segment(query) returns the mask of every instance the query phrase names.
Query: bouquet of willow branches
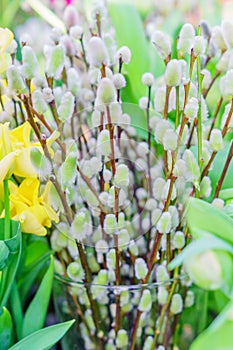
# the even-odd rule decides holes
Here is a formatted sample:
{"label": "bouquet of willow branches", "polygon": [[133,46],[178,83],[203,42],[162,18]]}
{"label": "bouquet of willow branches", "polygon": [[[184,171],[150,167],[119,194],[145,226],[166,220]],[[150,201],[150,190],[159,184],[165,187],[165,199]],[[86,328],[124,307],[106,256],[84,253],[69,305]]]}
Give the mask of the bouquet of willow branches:
{"label": "bouquet of willow branches", "polygon": [[[48,217],[41,216],[33,210],[26,216],[28,203],[25,199],[23,209],[15,199],[24,179],[14,174],[16,183],[10,187],[11,216],[19,219],[24,226],[23,231],[30,231],[30,221],[37,225],[30,232],[45,234],[44,226],[51,226],[48,237],[56,256],[55,265],[58,274],[67,285],[68,305],[63,305],[67,315],[76,315],[78,319],[77,326],[82,336],[83,346],[88,349],[168,349],[178,345],[177,331],[183,308],[192,306],[194,299],[190,279],[178,277],[184,273],[178,268],[169,272],[169,263],[189,243],[190,237],[185,218],[185,206],[190,196],[214,200],[213,204],[220,205],[217,199],[229,164],[229,156],[217,185],[211,182],[211,170],[218,152],[229,150],[229,131],[232,127],[233,98],[232,39],[228,33],[233,32],[233,24],[228,22],[212,29],[204,21],[196,32],[192,24],[184,24],[177,39],[176,52],[172,52],[172,41],[161,31],[154,32],[151,40],[164,63],[164,77],[156,82],[152,73],[146,71],[140,79],[147,92],[135,107],[125,97],[123,102],[121,96],[127,84],[127,67],[132,57],[128,47],[116,47],[113,30],[105,6],[101,3],[93,5],[91,25],[71,5],[66,8],[63,19],[67,30],[65,34],[58,29],[52,29],[49,41],[44,47],[45,64],[42,71],[28,37],[21,39],[22,61],[15,58],[15,44],[7,48],[12,57],[12,63],[6,71],[7,86],[1,89],[1,96],[5,95],[7,99],[1,115],[2,121],[10,121],[13,127],[21,123],[31,130],[32,139],[30,145],[28,163],[39,178],[41,188],[46,184],[42,200]],[[219,97],[209,109],[207,101],[213,87],[218,84],[220,88]],[[139,130],[134,119],[139,116],[146,119],[145,130]],[[191,271],[191,266],[186,266],[187,272]],[[24,147],[18,142],[16,148]]]}

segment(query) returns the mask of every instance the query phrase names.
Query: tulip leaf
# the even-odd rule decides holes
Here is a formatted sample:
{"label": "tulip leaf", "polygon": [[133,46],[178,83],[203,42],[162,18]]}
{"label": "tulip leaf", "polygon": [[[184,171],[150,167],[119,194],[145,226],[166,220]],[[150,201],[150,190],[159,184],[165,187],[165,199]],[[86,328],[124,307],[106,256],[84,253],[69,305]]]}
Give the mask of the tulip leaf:
{"label": "tulip leaf", "polygon": [[222,190],[219,192],[219,196],[217,196],[225,201],[232,200],[233,198],[233,188],[230,188]]}
{"label": "tulip leaf", "polygon": [[233,322],[233,316],[232,312],[233,308],[233,301],[232,299],[221,313],[207,329],[195,339],[190,348],[190,350],[201,350],[205,349],[218,350],[228,350],[232,349],[232,344]]}
{"label": "tulip leaf", "polygon": [[8,310],[4,307],[0,315],[0,334],[1,350],[8,350],[10,346],[11,345],[13,332],[11,315],[10,314]]}
{"label": "tulip leaf", "polygon": [[176,266],[180,266],[183,262],[191,257],[192,257],[199,254],[211,249],[224,250],[232,254],[233,254],[233,247],[229,244],[223,240],[209,234],[208,232],[202,231],[202,237],[199,238],[191,243],[183,249],[181,253],[174,258],[169,265],[169,269],[171,270],[175,268]]}
{"label": "tulip leaf", "polygon": [[[230,146],[230,142],[224,149],[218,152],[213,162],[213,166],[211,170],[209,172],[209,176],[211,180],[212,186],[212,193],[214,193],[219,179],[220,179],[225,163],[229,152]],[[229,188],[233,188],[233,175],[232,177],[233,169],[233,162],[231,161],[227,170],[223,183],[221,187],[221,190]]]}
{"label": "tulip leaf", "polygon": [[[22,247],[22,237],[20,229],[20,223],[12,220],[11,221],[11,231],[13,237],[4,241],[4,243],[7,247],[9,251],[9,255],[6,263],[4,267],[1,272],[0,289],[0,309],[6,305],[11,289],[13,282],[15,278],[21,255]],[[3,243],[4,236],[3,238],[4,226],[4,219],[0,219],[0,239]]]}
{"label": "tulip leaf", "polygon": [[199,229],[213,234],[220,238],[229,242],[232,244],[233,242],[233,229],[232,231],[233,224],[233,220],[226,214],[221,210],[206,202],[202,200],[194,198],[190,198],[186,211],[187,222],[190,229],[194,236],[198,233]]}
{"label": "tulip leaf", "polygon": [[53,255],[50,258],[50,265],[47,271],[44,276],[42,281],[36,294],[28,307],[24,317],[22,334],[24,338],[25,337],[30,334],[42,328],[44,324],[51,293],[52,289],[53,280],[54,272],[54,266]]}
{"label": "tulip leaf", "polygon": [[[75,322],[75,320],[71,320],[66,322],[47,327],[35,332],[24,338],[13,346],[8,349],[11,350],[26,350],[30,349],[43,350],[47,350],[51,349],[51,347],[59,341]],[[31,322],[35,321],[32,318]]]}

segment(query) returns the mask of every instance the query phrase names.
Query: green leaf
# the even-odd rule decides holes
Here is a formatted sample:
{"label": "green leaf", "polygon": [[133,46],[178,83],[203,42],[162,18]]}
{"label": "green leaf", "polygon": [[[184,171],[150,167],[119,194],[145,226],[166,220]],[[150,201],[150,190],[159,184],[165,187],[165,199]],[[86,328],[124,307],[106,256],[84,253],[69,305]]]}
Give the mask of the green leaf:
{"label": "green leaf", "polygon": [[23,317],[22,302],[20,296],[19,291],[17,287],[16,281],[15,280],[12,286],[11,292],[9,300],[10,309],[12,317],[14,322],[17,339],[21,339],[21,335],[23,322]]}
{"label": "green leaf", "polygon": [[[27,350],[31,349],[42,350],[47,350],[51,349],[51,347],[59,341],[75,322],[75,319],[70,321],[44,328],[24,338],[16,344],[10,348],[8,349],[11,350]],[[33,322],[33,320],[30,321]]]}
{"label": "green leaf", "polygon": [[232,200],[233,198],[233,188],[230,188],[222,190],[219,192],[219,196],[217,196],[225,201]]}
{"label": "green leaf", "polygon": [[[6,305],[11,289],[13,282],[15,278],[20,259],[21,255],[22,247],[22,237],[20,229],[20,223],[12,220],[11,221],[11,231],[14,236],[9,239],[4,241],[6,245],[10,252],[5,266],[2,271],[0,285],[0,309]],[[4,219],[0,219],[0,240],[3,240],[4,226]]]}
{"label": "green leaf", "polygon": [[[214,193],[216,188],[217,183],[220,178],[228,155],[230,147],[230,142],[224,149],[218,152],[213,162],[213,166],[209,173],[209,176],[211,180],[212,186],[212,193]],[[222,190],[229,188],[233,188],[233,175],[232,177],[233,169],[233,161],[231,161],[228,168],[227,172],[220,190]]]}
{"label": "green leaf", "polygon": [[216,319],[209,327],[209,328],[196,338],[192,344],[189,350],[201,350],[205,349],[218,350],[232,350],[232,344],[233,322],[233,301],[232,299],[226,307]]}
{"label": "green leaf", "polygon": [[4,241],[0,241],[0,270],[1,270],[5,267],[7,260],[7,259],[9,255],[9,250],[7,246]]}
{"label": "green leaf", "polygon": [[169,269],[171,270],[178,266],[180,266],[183,262],[191,257],[192,257],[199,254],[211,249],[223,250],[233,254],[233,247],[229,244],[223,240],[211,235],[206,232],[202,231],[202,233],[203,237],[199,238],[191,243],[186,247],[182,250],[182,252],[173,259],[169,265]]}
{"label": "green leaf", "polygon": [[50,261],[50,265],[45,275],[35,296],[28,307],[24,317],[22,335],[24,337],[42,328],[44,324],[51,293],[52,289],[53,280],[54,272],[54,264],[53,257],[51,254]]}
{"label": "green leaf", "polygon": [[206,202],[202,200],[194,198],[190,198],[186,211],[187,222],[190,229],[194,236],[195,237],[199,230],[205,231],[213,234],[224,240],[229,241],[232,245],[233,241],[233,220],[221,210]]}
{"label": "green leaf", "polygon": [[8,310],[4,307],[3,308],[2,312],[0,315],[0,336],[1,350],[8,350],[11,344],[12,340],[13,329],[12,328],[12,321],[11,316]]}

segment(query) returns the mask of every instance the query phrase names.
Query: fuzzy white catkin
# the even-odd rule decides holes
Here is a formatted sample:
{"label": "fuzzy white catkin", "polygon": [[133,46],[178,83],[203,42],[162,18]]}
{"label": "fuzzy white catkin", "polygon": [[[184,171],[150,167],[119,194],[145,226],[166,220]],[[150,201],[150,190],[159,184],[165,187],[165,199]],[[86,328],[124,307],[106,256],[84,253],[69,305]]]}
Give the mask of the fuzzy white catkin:
{"label": "fuzzy white catkin", "polygon": [[152,86],[154,82],[154,78],[153,74],[149,73],[144,73],[142,77],[142,83],[147,86],[150,87]]}
{"label": "fuzzy white catkin", "polygon": [[120,73],[115,73],[117,74],[114,74],[113,78],[113,82],[116,89],[119,90],[125,87],[126,85],[126,81],[124,76]]}
{"label": "fuzzy white catkin", "polygon": [[193,46],[193,42],[195,34],[195,32],[194,27],[189,23],[185,23],[181,29],[178,40],[177,47],[178,50],[181,55],[188,54],[190,54],[191,50]]}
{"label": "fuzzy white catkin", "polygon": [[185,112],[186,117],[192,120],[196,118],[197,117],[198,109],[198,100],[194,97],[193,97],[189,99],[185,108],[184,114]]}
{"label": "fuzzy white catkin", "polygon": [[204,69],[201,72],[201,73],[203,76],[202,84],[202,88],[205,90],[210,86],[211,80],[211,73],[208,71],[210,70]]}
{"label": "fuzzy white catkin", "polygon": [[213,151],[217,152],[223,149],[224,144],[223,143],[223,139],[222,135],[221,130],[217,129],[213,129],[211,132],[210,136],[210,140],[209,142],[211,147]]}
{"label": "fuzzy white catkin", "polygon": [[232,69],[228,71],[227,72],[225,76],[225,82],[224,80],[225,86],[225,95],[233,96],[233,69]]}
{"label": "fuzzy white catkin", "polygon": [[163,112],[165,104],[166,94],[166,89],[164,87],[161,87],[157,88],[155,93],[154,100],[154,107],[156,111],[160,113]]}
{"label": "fuzzy white catkin", "polygon": [[105,156],[109,156],[111,153],[110,137],[109,132],[108,130],[103,130],[99,133],[97,141],[97,149],[98,153],[99,153]]}
{"label": "fuzzy white catkin", "polygon": [[171,304],[170,309],[170,310],[173,314],[177,314],[181,312],[183,308],[183,302],[182,298],[180,294],[177,293],[172,296]]}
{"label": "fuzzy white catkin", "polygon": [[201,36],[195,36],[193,44],[193,51],[195,56],[203,55],[205,53],[206,45],[206,40]]}
{"label": "fuzzy white catkin", "polygon": [[173,238],[173,243],[175,248],[180,249],[182,249],[184,247],[185,243],[185,236],[183,232],[182,231],[178,231],[176,232],[175,233],[175,234]]}
{"label": "fuzzy white catkin", "polygon": [[233,47],[233,22],[228,20],[224,20],[221,25],[223,37],[225,42],[226,42],[227,46],[231,48]]}
{"label": "fuzzy white catkin", "polygon": [[141,279],[145,278],[146,274],[147,276],[148,269],[147,265],[144,259],[140,258],[137,258],[135,262],[135,274],[137,279]]}
{"label": "fuzzy white catkin", "polygon": [[131,58],[131,53],[130,49],[126,46],[122,46],[117,52],[117,57],[118,59],[121,58],[123,63],[126,64],[128,64],[130,62]]}
{"label": "fuzzy white catkin", "polygon": [[90,63],[91,66],[98,67],[102,65],[102,63],[108,64],[108,55],[106,47],[102,39],[99,37],[94,36],[94,37],[91,38],[88,43],[88,56]]}
{"label": "fuzzy white catkin", "polygon": [[116,218],[114,214],[108,214],[105,216],[104,223],[104,229],[107,234],[112,234],[116,233],[117,229],[117,223]]}
{"label": "fuzzy white catkin", "polygon": [[167,270],[165,266],[163,265],[159,265],[156,270],[156,278],[157,282],[161,282],[168,281],[169,279],[169,275]]}
{"label": "fuzzy white catkin", "polygon": [[116,90],[114,85],[112,81],[108,78],[102,78],[100,82],[97,91],[97,100],[99,104],[109,104],[116,101]]}
{"label": "fuzzy white catkin", "polygon": [[141,312],[147,312],[151,310],[152,304],[152,299],[151,294],[149,290],[144,290],[141,298],[140,301],[138,308]]}
{"label": "fuzzy white catkin", "polygon": [[161,216],[157,224],[157,228],[160,233],[164,234],[168,234],[170,232],[171,228],[171,223],[172,225],[171,218],[171,214],[168,212],[164,212]]}
{"label": "fuzzy white catkin", "polygon": [[121,164],[117,166],[116,170],[115,179],[114,177],[115,183],[115,185],[119,187],[119,188],[128,186],[129,184],[129,171],[128,167],[124,164]]}
{"label": "fuzzy white catkin", "polygon": [[159,56],[163,59],[166,59],[171,53],[171,44],[170,40],[167,36],[166,34],[161,31],[157,30],[152,35],[151,40],[155,47],[157,48]]}
{"label": "fuzzy white catkin", "polygon": [[165,81],[168,86],[176,86],[180,85],[182,76],[182,71],[181,66],[178,60],[176,59],[170,60],[166,67],[165,76]]}
{"label": "fuzzy white catkin", "polygon": [[177,133],[173,130],[172,129],[168,129],[164,136],[162,141],[164,146],[164,150],[175,151],[177,147],[178,141],[178,137]]}

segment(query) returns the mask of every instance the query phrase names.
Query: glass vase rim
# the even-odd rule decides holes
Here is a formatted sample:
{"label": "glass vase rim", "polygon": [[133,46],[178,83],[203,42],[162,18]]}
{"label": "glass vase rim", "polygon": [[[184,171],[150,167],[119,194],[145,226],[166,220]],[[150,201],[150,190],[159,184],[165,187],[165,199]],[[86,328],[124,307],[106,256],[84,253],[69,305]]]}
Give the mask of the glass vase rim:
{"label": "glass vase rim", "polygon": [[184,273],[172,278],[159,282],[138,283],[136,284],[125,284],[115,285],[117,284],[111,285],[102,284],[92,283],[94,282],[89,283],[84,281],[83,282],[79,281],[75,281],[68,277],[58,274],[60,273],[55,273],[55,280],[56,280],[72,287],[95,287],[102,288],[108,290],[139,290],[145,288],[149,289],[156,288],[169,285],[173,282],[182,280],[186,278],[187,274]]}

